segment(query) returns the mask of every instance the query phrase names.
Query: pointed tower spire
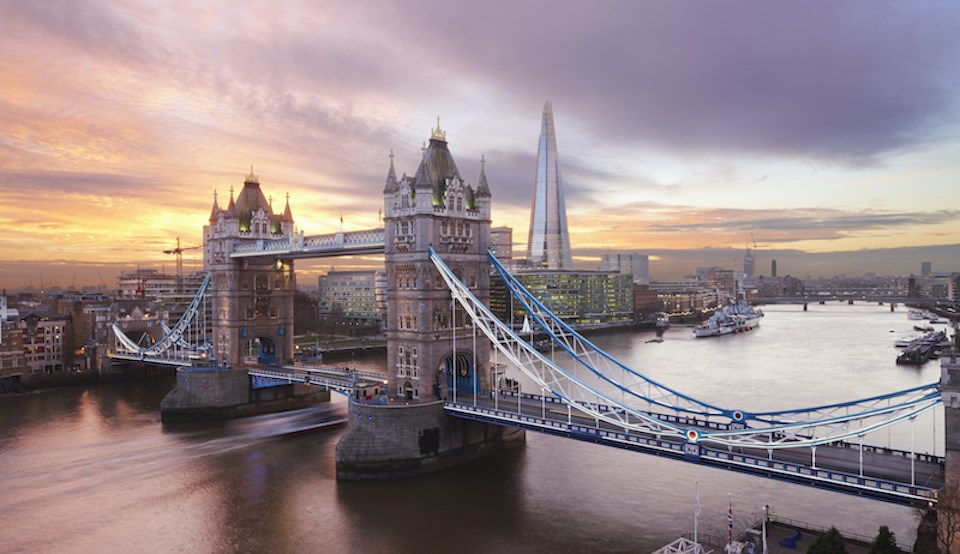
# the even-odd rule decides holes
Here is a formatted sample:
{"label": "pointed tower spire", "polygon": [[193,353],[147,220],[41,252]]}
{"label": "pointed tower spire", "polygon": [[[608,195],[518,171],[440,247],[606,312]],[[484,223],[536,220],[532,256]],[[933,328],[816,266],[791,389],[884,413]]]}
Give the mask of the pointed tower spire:
{"label": "pointed tower spire", "polygon": [[485,174],[485,157],[483,154],[481,157],[481,166],[480,175],[478,183],[476,195],[480,196],[491,196],[490,190],[488,185],[487,178]]}
{"label": "pointed tower spire", "polygon": [[565,209],[565,204],[558,160],[556,136],[551,102],[547,101],[544,106],[541,129],[538,146],[537,167],[530,223],[528,245],[528,259],[533,266],[549,269],[572,270],[572,261]]}
{"label": "pointed tower spire", "polygon": [[211,223],[215,221],[218,215],[221,210],[218,204],[218,197],[216,189],[214,191],[214,201],[209,220]]}
{"label": "pointed tower spire", "polygon": [[435,140],[439,141],[446,142],[446,137],[445,132],[441,129],[440,124],[440,118],[438,114],[437,119],[437,127],[432,130],[431,136],[431,140]]}
{"label": "pointed tower spire", "polygon": [[281,217],[281,221],[292,224],[294,222],[289,202],[290,195],[287,192],[286,197],[286,204]]}
{"label": "pointed tower spire", "polygon": [[228,216],[236,216],[236,207],[234,197],[234,189],[231,184],[230,191],[230,198],[228,206],[226,210]]}
{"label": "pointed tower spire", "polygon": [[394,153],[392,148],[389,156],[390,160],[390,164],[386,181],[383,193],[391,193],[397,191],[399,188],[399,184],[396,175],[394,164]]}
{"label": "pointed tower spire", "polygon": [[253,167],[251,164],[250,168],[250,172],[245,178],[245,183],[250,183],[259,184],[258,176],[253,172]]}

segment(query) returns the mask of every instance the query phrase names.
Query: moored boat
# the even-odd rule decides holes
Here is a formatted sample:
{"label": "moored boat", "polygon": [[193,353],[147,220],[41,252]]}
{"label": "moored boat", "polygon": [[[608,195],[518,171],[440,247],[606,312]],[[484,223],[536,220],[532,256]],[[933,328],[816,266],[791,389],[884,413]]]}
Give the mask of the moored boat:
{"label": "moored boat", "polygon": [[910,345],[914,341],[922,337],[924,335],[908,335],[895,340],[894,345],[897,347],[906,347]]}
{"label": "moored boat", "polygon": [[697,338],[720,336],[749,331],[759,326],[763,314],[761,310],[754,308],[741,299],[735,304],[729,304],[717,310],[708,320],[694,328],[694,333]]}

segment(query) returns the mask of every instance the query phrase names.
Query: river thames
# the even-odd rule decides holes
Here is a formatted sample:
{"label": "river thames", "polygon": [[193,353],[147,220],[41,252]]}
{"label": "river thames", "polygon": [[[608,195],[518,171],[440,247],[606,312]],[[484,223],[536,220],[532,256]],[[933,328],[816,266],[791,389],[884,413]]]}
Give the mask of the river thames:
{"label": "river thames", "polygon": [[[701,532],[725,536],[728,493],[732,495],[737,530],[757,519],[766,504],[775,515],[873,537],[879,525],[888,525],[902,544],[913,545],[918,514],[911,508],[529,432],[526,446],[497,457],[425,477],[383,482],[336,482],[333,453],[343,428],[283,438],[261,438],[224,423],[167,427],[160,423],[159,402],[174,384],[171,377],[141,382],[67,388],[0,398],[0,552],[649,552],[693,529],[694,482],[701,483]],[[896,366],[893,341],[913,330],[904,308],[830,303],[821,306],[768,306],[760,328],[746,334],[695,340],[689,328],[668,329],[661,343],[650,342],[653,332],[618,332],[595,337],[593,342],[634,368],[663,383],[705,400],[749,410],[801,407],[866,397],[939,380],[939,363],[933,360],[920,367]],[[942,410],[922,415],[916,425],[916,451],[943,454]],[[910,427],[872,434],[865,442],[909,449]],[[383,370],[383,359],[356,360],[357,368]],[[341,411],[345,401],[334,395]]]}

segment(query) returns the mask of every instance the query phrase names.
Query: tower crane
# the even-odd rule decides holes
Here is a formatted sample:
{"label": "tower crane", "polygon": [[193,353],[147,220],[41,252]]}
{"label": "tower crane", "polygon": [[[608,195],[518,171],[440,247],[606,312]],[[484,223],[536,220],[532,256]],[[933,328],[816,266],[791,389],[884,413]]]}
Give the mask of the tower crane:
{"label": "tower crane", "polygon": [[176,257],[177,279],[177,292],[179,293],[183,291],[182,271],[182,252],[188,250],[199,249],[202,245],[197,245],[185,247],[181,247],[180,238],[177,236],[176,243],[176,247],[172,249],[167,249],[163,251],[166,254],[174,254]]}

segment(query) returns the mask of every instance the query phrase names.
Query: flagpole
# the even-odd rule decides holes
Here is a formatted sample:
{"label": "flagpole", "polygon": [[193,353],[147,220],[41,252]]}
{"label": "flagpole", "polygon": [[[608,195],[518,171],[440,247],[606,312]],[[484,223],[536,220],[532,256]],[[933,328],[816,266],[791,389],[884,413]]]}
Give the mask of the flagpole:
{"label": "flagpole", "polygon": [[698,479],[695,483],[695,491],[696,496],[694,525],[694,541],[695,545],[698,545],[698,523],[700,512],[700,504],[699,483]]}
{"label": "flagpole", "polygon": [[762,530],[762,554],[768,554],[767,533],[767,521],[769,517],[769,505],[764,505],[763,527]]}

